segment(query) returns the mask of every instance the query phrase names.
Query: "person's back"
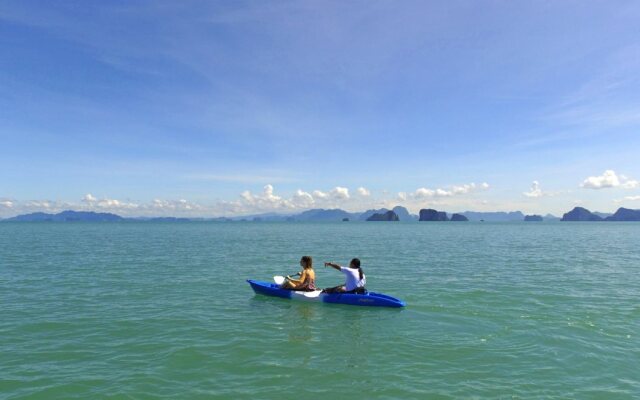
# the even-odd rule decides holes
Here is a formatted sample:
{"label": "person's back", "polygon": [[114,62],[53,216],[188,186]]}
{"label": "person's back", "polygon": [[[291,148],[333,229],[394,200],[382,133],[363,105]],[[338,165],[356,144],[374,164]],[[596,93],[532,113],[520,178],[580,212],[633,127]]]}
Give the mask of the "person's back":
{"label": "person's back", "polygon": [[355,293],[357,294],[366,293],[365,284],[366,286],[366,278],[360,266],[360,261],[357,257],[351,260],[349,267],[343,267],[337,264],[329,262],[325,262],[325,266],[331,267],[344,273],[345,275],[345,283],[346,284],[330,288],[326,288],[322,291],[325,293]]}
{"label": "person's back", "polygon": [[316,289],[315,284],[315,271],[311,268],[304,268],[300,277],[301,284],[299,287],[302,289],[314,290]]}
{"label": "person's back", "polygon": [[349,292],[359,288],[364,288],[366,284],[366,278],[360,267],[355,268],[347,267],[340,267],[340,271],[344,273],[346,278],[345,285],[345,291]]}

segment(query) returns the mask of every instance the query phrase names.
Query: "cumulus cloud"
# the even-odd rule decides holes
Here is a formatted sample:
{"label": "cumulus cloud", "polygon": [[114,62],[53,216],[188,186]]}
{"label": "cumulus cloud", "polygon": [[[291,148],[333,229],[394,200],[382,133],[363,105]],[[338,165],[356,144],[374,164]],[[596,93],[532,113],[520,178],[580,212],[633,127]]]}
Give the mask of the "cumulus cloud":
{"label": "cumulus cloud", "polygon": [[258,194],[254,194],[249,191],[242,192],[240,196],[240,202],[232,202],[228,204],[238,206],[234,208],[251,208],[257,211],[263,211],[267,210],[272,211],[294,208],[292,202],[274,194],[274,187],[269,184],[264,186],[262,193]]}
{"label": "cumulus cloud", "polygon": [[44,200],[32,200],[25,203],[26,207],[31,208],[38,209],[36,208],[43,209],[48,209],[57,208],[57,203],[52,201]]}
{"label": "cumulus cloud", "polygon": [[345,200],[349,199],[350,197],[348,188],[341,187],[337,186],[328,192],[323,192],[319,190],[313,190],[313,197],[320,200],[322,199]]}
{"label": "cumulus cloud", "polygon": [[313,193],[313,197],[317,199],[325,199],[329,197],[329,194],[318,190],[314,190]]}
{"label": "cumulus cloud", "polygon": [[115,199],[111,199],[107,198],[99,199],[88,193],[80,201],[90,208],[112,209],[114,210],[131,209],[135,209],[139,207],[138,204],[127,202],[122,201]]}
{"label": "cumulus cloud", "polygon": [[596,176],[591,176],[585,179],[580,186],[583,188],[592,189],[596,189],[614,188],[619,187],[625,189],[632,189],[640,187],[640,182],[622,175],[618,176],[613,170],[606,170],[602,175]]}
{"label": "cumulus cloud", "polygon": [[207,209],[198,204],[190,202],[184,199],[174,200],[168,200],[154,199],[150,205],[141,205],[136,207],[142,210],[146,210],[150,208],[155,210],[166,211],[188,212],[195,211],[202,211]]}
{"label": "cumulus cloud", "polygon": [[545,194],[541,189],[538,181],[533,181],[530,190],[527,192],[523,192],[524,196],[532,198],[536,198],[544,196]]}
{"label": "cumulus cloud", "polygon": [[12,201],[8,200],[0,200],[0,207],[7,208],[12,208],[14,204]]}
{"label": "cumulus cloud", "polygon": [[370,196],[371,194],[369,190],[363,187],[360,187],[356,189],[356,191],[359,196],[366,197]]}
{"label": "cumulus cloud", "polygon": [[454,185],[447,189],[439,188],[434,189],[424,188],[419,188],[414,192],[408,195],[404,192],[397,193],[399,198],[404,198],[411,197],[417,199],[425,199],[443,197],[450,197],[464,195],[479,191],[486,190],[489,188],[489,184],[485,182],[486,183],[477,184],[473,183],[461,185]]}
{"label": "cumulus cloud", "polygon": [[334,198],[339,199],[349,199],[350,197],[348,188],[340,187],[334,187],[336,188],[332,189],[330,193]]}
{"label": "cumulus cloud", "polygon": [[97,201],[97,197],[96,199],[92,194],[88,193],[90,194],[86,194],[82,199],[82,201],[88,203],[92,203],[96,201]]}
{"label": "cumulus cloud", "polygon": [[621,185],[619,186],[625,189],[633,189],[640,188],[640,181],[632,179],[630,179],[623,175],[620,175]]}
{"label": "cumulus cloud", "polygon": [[350,195],[348,188],[338,186],[328,191],[315,190],[310,193],[300,189],[296,190],[291,197],[286,198],[275,194],[274,189],[272,185],[266,185],[261,193],[255,194],[250,191],[246,191],[242,192],[238,199],[233,201],[223,201],[218,204],[219,211],[225,214],[246,214],[268,212],[279,212],[284,213],[312,208],[316,207],[320,208],[329,207],[343,207],[348,206],[353,199]]}
{"label": "cumulus cloud", "polygon": [[292,202],[294,206],[301,208],[307,208],[313,205],[315,201],[313,197],[310,193],[298,189],[294,194],[292,198]]}
{"label": "cumulus cloud", "polygon": [[625,196],[624,198],[615,200],[616,203],[626,202],[628,201],[632,202],[635,201],[640,201],[640,195],[635,195],[633,196]]}

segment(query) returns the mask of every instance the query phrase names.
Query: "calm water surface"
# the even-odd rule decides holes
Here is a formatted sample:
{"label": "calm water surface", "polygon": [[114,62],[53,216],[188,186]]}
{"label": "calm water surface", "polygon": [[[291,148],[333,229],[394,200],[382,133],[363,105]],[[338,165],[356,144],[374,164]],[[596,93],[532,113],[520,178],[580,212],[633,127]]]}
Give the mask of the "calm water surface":
{"label": "calm water surface", "polygon": [[[329,398],[334,399],[375,398],[546,398],[623,399],[640,398],[640,223],[352,223],[0,223],[0,399],[192,398],[267,399]],[[300,303],[254,295],[245,278],[268,280],[274,275],[297,272],[300,255],[313,255],[320,287],[340,284],[341,273],[321,267],[324,260],[345,263],[354,256],[361,257],[370,289],[402,298],[409,306],[405,309],[377,309]]]}

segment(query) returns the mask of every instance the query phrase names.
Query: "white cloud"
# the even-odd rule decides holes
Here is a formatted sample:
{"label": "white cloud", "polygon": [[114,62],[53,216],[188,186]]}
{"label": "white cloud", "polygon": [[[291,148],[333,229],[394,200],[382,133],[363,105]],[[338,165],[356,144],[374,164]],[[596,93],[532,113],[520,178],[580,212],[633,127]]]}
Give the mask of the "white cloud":
{"label": "white cloud", "polygon": [[340,187],[334,187],[336,188],[332,189],[330,193],[334,198],[339,199],[349,199],[350,197],[348,188]]}
{"label": "white cloud", "polygon": [[633,202],[634,201],[640,201],[640,195],[636,195],[634,196],[625,196],[624,198],[615,200],[613,200],[617,203],[629,201]]}
{"label": "white cloud", "polygon": [[288,200],[274,194],[274,189],[272,185],[268,184],[265,185],[261,194],[254,194],[249,191],[245,191],[241,193],[239,203],[237,202],[225,203],[239,208],[253,209],[258,212],[271,211],[275,211],[294,208],[293,204]]}
{"label": "white cloud", "polygon": [[292,203],[295,207],[300,208],[307,208],[313,206],[315,201],[313,197],[310,193],[298,189],[294,194],[292,198]]}
{"label": "white cloud", "polygon": [[27,202],[26,205],[29,208],[35,208],[46,209],[55,208],[56,203],[51,201],[45,200],[33,200]]}
{"label": "white cloud", "polygon": [[99,199],[92,195],[93,194],[87,193],[81,200],[82,203],[84,203],[84,208],[93,209],[97,208],[99,209],[103,209],[106,211],[112,210],[113,212],[117,211],[121,211],[124,209],[135,209],[139,208],[138,204],[122,201],[115,199],[111,199],[107,198]]}
{"label": "white cloud", "polygon": [[80,208],[89,210],[98,209],[105,211],[117,212],[119,211],[136,209],[140,208],[138,204],[114,199],[105,198],[99,199],[92,195],[93,194],[88,193],[81,199],[81,203],[85,204]]}
{"label": "white cloud", "polygon": [[319,199],[324,199],[329,197],[329,194],[318,190],[314,190],[313,193],[313,197]]}
{"label": "white cloud", "polygon": [[340,187],[336,187],[328,192],[323,192],[319,190],[313,190],[313,197],[317,199],[324,199],[345,200],[350,198],[350,197],[348,188]]}
{"label": "white cloud", "polygon": [[427,198],[434,197],[435,193],[435,191],[430,189],[424,188],[420,188],[415,191],[413,195],[414,197],[419,199],[423,198]]}
{"label": "white cloud", "polygon": [[582,188],[597,189],[608,188],[615,187],[620,185],[620,181],[616,174],[613,170],[606,170],[602,175],[598,176],[592,176],[585,179],[581,185]]}
{"label": "white cloud", "polygon": [[277,198],[277,196],[274,196],[273,191],[274,193],[274,189],[272,185],[270,184],[268,184],[264,186],[264,190],[263,191],[265,197],[268,198]]}
{"label": "white cloud", "polygon": [[640,187],[640,182],[637,180],[630,179],[623,175],[620,175],[620,179],[621,183],[620,187],[624,189],[635,189]]}
{"label": "white cloud", "polygon": [[348,188],[338,186],[328,191],[315,190],[310,193],[300,189],[296,190],[291,197],[287,198],[277,195],[272,185],[266,185],[261,194],[255,194],[249,191],[243,191],[238,200],[219,202],[217,206],[213,207],[217,213],[228,215],[249,214],[267,212],[278,212],[285,213],[317,207],[320,208],[347,207],[354,204]]}
{"label": "white cloud", "polygon": [[348,188],[337,187],[327,192],[315,190],[311,193],[298,189],[290,198],[286,198],[276,195],[272,185],[266,185],[262,194],[254,194],[249,191],[242,192],[238,200],[219,203],[223,212],[233,214],[271,212],[288,212],[316,207],[332,207],[341,206],[350,199]]}
{"label": "white cloud", "polygon": [[[448,189],[436,188],[438,189],[420,188],[413,193],[408,196],[418,199],[424,199],[442,197],[449,197],[469,194],[473,192],[485,190],[489,189],[489,184],[485,182],[480,184],[471,183],[457,186],[453,186]],[[405,196],[404,192],[400,192]]]}
{"label": "white cloud", "polygon": [[618,176],[613,170],[606,170],[601,176],[592,176],[585,179],[580,186],[583,188],[592,189],[597,189],[614,188],[619,187],[625,189],[634,189],[640,187],[640,182],[622,175]]}
{"label": "white cloud", "polygon": [[12,208],[14,204],[12,201],[8,200],[1,200],[0,203],[0,207],[8,208]]}
{"label": "white cloud", "polygon": [[370,196],[371,194],[369,190],[363,187],[358,187],[356,191],[359,196],[366,197]]}
{"label": "white cloud", "polygon": [[190,202],[184,199],[174,200],[168,200],[154,199],[150,205],[144,205],[135,206],[138,210],[148,214],[150,209],[163,212],[167,211],[176,212],[183,214],[195,211],[206,211],[206,208],[198,204]]}
{"label": "white cloud", "polygon": [[82,200],[84,202],[91,203],[97,201],[97,197],[96,199],[92,194],[89,193],[84,196]]}
{"label": "white cloud", "polygon": [[468,209],[478,208],[477,207],[481,200],[476,195],[477,193],[488,190],[490,186],[487,182],[481,183],[471,183],[437,188],[421,187],[412,192],[399,191],[394,198],[385,200],[386,207],[390,206],[401,205],[414,212],[427,206],[441,209],[445,208]]}
{"label": "white cloud", "polygon": [[532,198],[536,198],[541,197],[545,195],[541,189],[538,181],[533,181],[529,192],[523,192],[524,196]]}

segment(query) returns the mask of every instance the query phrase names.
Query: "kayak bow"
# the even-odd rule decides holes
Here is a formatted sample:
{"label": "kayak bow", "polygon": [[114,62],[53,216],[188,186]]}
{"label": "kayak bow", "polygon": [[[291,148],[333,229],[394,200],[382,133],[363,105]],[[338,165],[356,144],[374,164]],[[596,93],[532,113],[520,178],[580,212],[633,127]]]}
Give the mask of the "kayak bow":
{"label": "kayak bow", "polygon": [[323,293],[319,290],[307,292],[282,289],[278,285],[274,283],[252,280],[247,280],[256,294],[278,297],[296,300],[313,301],[327,303],[366,306],[389,307],[404,307],[405,303],[399,299],[379,293],[369,292],[365,294],[330,293]]}

